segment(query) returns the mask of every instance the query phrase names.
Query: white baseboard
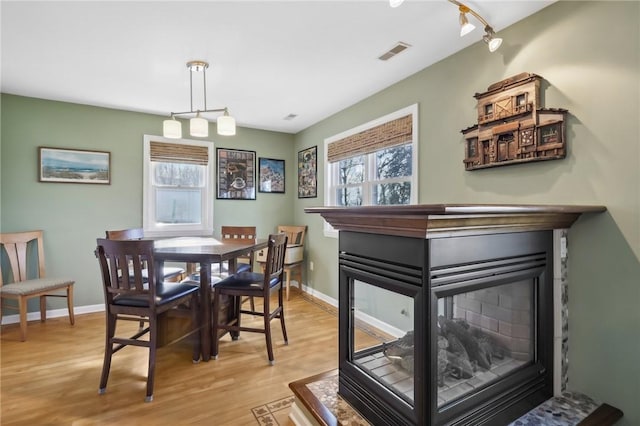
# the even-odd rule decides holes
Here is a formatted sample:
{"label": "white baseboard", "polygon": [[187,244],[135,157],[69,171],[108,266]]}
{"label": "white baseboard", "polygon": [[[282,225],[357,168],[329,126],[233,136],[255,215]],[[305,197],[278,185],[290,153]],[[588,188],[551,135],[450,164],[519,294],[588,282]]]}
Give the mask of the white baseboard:
{"label": "white baseboard", "polygon": [[[90,305],[74,307],[74,315],[98,312],[104,312],[105,308],[104,304],[98,304],[94,305]],[[47,310],[46,314],[46,318],[67,317],[69,311],[65,308],[59,309]],[[19,314],[3,316],[2,319],[2,324],[9,324],[20,323]],[[29,312],[27,315],[27,321],[39,320],[41,319],[39,310],[35,312]]]}
{"label": "white baseboard", "polygon": [[[303,291],[335,307],[338,307],[338,301],[326,295],[308,287],[306,285],[302,284]],[[78,306],[74,307],[74,314],[76,315],[99,312],[104,312],[105,307],[104,304],[96,304],[92,305]],[[47,318],[66,317],[68,316],[68,312],[66,308],[59,309],[54,309],[46,311]],[[2,324],[10,324],[19,323],[19,314],[14,314],[12,315],[7,315],[2,317]],[[40,312],[37,311],[27,313],[27,321],[40,320]],[[300,288],[300,283],[292,280],[291,283],[295,283]]]}
{"label": "white baseboard", "polygon": [[336,307],[337,309],[338,305],[338,301],[335,299],[328,296],[323,293],[322,293],[303,284],[303,291],[308,294],[325,302],[332,306]]}

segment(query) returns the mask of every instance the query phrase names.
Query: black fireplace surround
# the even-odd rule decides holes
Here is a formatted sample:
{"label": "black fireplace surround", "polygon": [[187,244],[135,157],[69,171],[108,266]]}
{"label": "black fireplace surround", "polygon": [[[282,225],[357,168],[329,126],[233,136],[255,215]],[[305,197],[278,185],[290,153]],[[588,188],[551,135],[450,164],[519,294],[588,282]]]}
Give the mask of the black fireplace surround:
{"label": "black fireplace surround", "polygon": [[[553,230],[426,238],[347,231],[341,230],[339,243],[339,394],[374,425],[503,425],[513,421],[553,395]],[[489,363],[471,353],[465,361],[466,368],[454,368],[447,358],[452,352],[443,352],[444,347],[452,347],[457,338],[444,339],[445,331],[473,330],[478,338],[471,342],[480,350],[477,342],[485,343],[491,337],[466,323],[464,306],[468,297],[480,297],[484,292],[497,299],[515,300],[524,306],[522,338],[516,339],[521,348],[496,350],[497,344],[487,351],[486,358],[502,364],[508,359],[512,366],[498,376],[489,371]],[[412,301],[412,325],[405,335],[363,348],[356,348],[354,342],[357,324],[354,296],[356,285],[360,293],[363,288],[403,295]],[[364,367],[371,356],[388,363],[397,359],[401,361],[398,373],[406,378],[401,391]],[[405,348],[409,339],[410,349],[405,358],[388,356],[393,346]],[[459,389],[444,391],[447,384],[463,382]],[[483,316],[483,322],[499,322]],[[467,317],[473,319],[476,313],[469,311]],[[506,308],[482,307],[487,310]],[[507,322],[504,327],[517,327]],[[468,332],[459,339],[468,339]]]}

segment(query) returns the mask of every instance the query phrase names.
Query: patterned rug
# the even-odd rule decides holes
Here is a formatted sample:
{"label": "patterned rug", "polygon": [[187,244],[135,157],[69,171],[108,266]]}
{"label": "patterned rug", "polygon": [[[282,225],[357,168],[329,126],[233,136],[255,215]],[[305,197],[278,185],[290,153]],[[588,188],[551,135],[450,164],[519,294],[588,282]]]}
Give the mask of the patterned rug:
{"label": "patterned rug", "polygon": [[293,395],[253,408],[252,407],[252,412],[259,425],[266,426],[283,426],[288,424],[288,418],[289,410],[294,400],[294,396]]}

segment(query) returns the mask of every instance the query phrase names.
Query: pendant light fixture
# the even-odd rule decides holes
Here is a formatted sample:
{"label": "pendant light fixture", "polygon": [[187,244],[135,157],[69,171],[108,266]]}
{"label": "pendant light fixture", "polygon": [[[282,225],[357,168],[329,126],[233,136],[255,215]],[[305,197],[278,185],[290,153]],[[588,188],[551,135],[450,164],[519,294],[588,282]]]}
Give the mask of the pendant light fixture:
{"label": "pendant light fixture", "polygon": [[[236,134],[236,126],[235,119],[229,115],[227,108],[207,109],[206,96],[206,70],[209,65],[207,62],[199,60],[186,62],[190,72],[190,95],[191,107],[190,111],[180,112],[172,112],[170,118],[163,121],[163,137],[177,139],[182,137],[181,121],[176,120],[176,116],[182,116],[189,115],[193,116],[190,120],[190,135],[194,137],[208,137],[208,120],[202,117],[200,113],[221,112],[224,114],[217,118],[217,132],[219,135],[232,136]],[[204,104],[203,109],[194,109],[193,104],[193,74],[202,72],[203,90],[203,100]]]}

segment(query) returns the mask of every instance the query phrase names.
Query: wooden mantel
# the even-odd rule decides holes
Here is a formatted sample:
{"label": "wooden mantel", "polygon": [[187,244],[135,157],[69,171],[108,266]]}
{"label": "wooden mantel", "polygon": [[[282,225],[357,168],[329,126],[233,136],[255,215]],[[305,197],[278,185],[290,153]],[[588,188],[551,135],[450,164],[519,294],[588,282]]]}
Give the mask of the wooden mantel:
{"label": "wooden mantel", "polygon": [[559,229],[568,228],[584,213],[598,213],[606,211],[606,206],[562,205],[517,205],[495,204],[425,204],[421,205],[338,207],[310,207],[304,209],[306,213],[319,213],[335,230],[361,232],[423,238],[435,238],[493,233]]}

